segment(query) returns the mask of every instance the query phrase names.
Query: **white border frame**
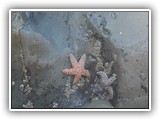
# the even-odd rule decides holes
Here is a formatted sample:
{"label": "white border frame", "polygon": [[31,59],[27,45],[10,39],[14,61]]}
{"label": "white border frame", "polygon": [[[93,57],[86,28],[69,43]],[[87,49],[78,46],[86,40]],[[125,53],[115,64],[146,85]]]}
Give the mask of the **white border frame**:
{"label": "white border frame", "polygon": [[[9,110],[12,111],[150,111],[151,109],[151,10],[149,9],[10,9],[9,12]],[[90,109],[77,109],[79,108],[75,109],[12,109],[11,106],[11,12],[13,11],[107,11],[105,12],[112,11],[120,12],[124,11],[125,13],[125,11],[129,12],[127,11],[137,12],[142,11],[149,12],[149,42],[149,53],[148,51],[149,55],[149,108],[147,109],[127,109],[129,108],[125,109],[115,109],[117,108],[113,109],[95,109],[97,108],[93,109],[94,108]]]}

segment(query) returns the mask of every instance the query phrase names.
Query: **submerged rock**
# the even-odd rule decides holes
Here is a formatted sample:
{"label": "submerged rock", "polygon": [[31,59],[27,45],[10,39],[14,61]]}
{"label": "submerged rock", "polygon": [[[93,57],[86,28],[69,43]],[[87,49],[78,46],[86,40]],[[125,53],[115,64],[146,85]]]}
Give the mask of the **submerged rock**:
{"label": "submerged rock", "polygon": [[[71,13],[61,12],[61,15],[57,12],[44,12],[42,15],[42,12],[16,12],[12,17],[12,23],[16,24],[14,25],[12,30],[20,32],[14,32],[13,35],[17,36],[18,39],[14,38],[11,40],[17,42],[17,44],[13,45],[12,49],[16,48],[19,44],[19,51],[12,54],[15,58],[17,60],[16,56],[19,54],[20,61],[15,61],[23,64],[18,69],[23,73],[19,76],[23,79],[20,81],[14,81],[19,83],[18,89],[28,97],[33,100],[35,108],[45,108],[50,107],[54,108],[61,107],[77,107],[82,106],[86,103],[90,101],[91,97],[90,89],[91,87],[91,83],[94,82],[94,79],[96,72],[105,68],[103,64],[103,59],[101,55],[102,45],[101,41],[95,36],[95,31],[89,28],[86,20],[85,13],[81,12],[77,13]],[[68,77],[61,72],[63,68],[69,68],[70,64],[67,55],[73,53],[74,53],[76,58],[86,53],[88,62],[85,66],[91,73],[91,78],[88,79],[82,76],[80,80],[76,85],[72,85],[73,77]],[[102,28],[102,24],[106,24],[103,18],[100,25]],[[75,18],[75,15],[79,15],[80,20]],[[81,26],[75,31],[76,26]],[[64,21],[60,18],[64,15]],[[17,90],[17,87],[12,88]],[[12,95],[14,100],[15,95]],[[13,74],[12,79],[15,78]],[[38,19],[42,17],[44,19]],[[88,40],[92,38],[94,40]],[[70,19],[73,17],[74,19]],[[60,34],[60,30],[62,34]],[[75,23],[73,22],[78,21]],[[17,23],[20,22],[21,24]],[[48,28],[50,29],[43,29]],[[14,61],[14,59],[11,60]]]}

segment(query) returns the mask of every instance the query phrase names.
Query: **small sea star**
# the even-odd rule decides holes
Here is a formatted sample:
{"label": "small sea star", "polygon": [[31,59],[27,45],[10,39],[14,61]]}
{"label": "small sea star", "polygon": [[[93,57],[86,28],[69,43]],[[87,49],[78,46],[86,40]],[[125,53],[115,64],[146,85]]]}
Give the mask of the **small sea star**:
{"label": "small sea star", "polygon": [[105,90],[108,91],[108,97],[107,97],[110,101],[113,97],[113,89],[111,85],[116,79],[116,74],[113,74],[113,76],[109,78],[108,77],[106,73],[102,71],[100,71],[96,73],[101,76],[101,82],[103,87],[104,85]]}
{"label": "small sea star", "polygon": [[72,54],[68,55],[70,56],[70,60],[72,67],[73,68],[67,69],[62,70],[62,72],[69,75],[73,75],[74,77],[73,84],[77,83],[79,80],[81,76],[91,77],[90,76],[90,75],[89,71],[84,68],[84,66],[86,58],[86,54],[83,54],[80,60],[79,61],[78,63],[77,61],[73,55]]}

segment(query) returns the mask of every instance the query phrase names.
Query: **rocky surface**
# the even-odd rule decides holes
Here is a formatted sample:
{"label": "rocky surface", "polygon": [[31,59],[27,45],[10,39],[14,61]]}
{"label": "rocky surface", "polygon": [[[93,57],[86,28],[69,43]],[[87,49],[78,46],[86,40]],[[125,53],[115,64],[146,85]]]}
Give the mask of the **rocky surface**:
{"label": "rocky surface", "polygon": [[[11,95],[11,108],[49,108],[53,109],[62,108],[99,108],[103,107],[108,108],[148,108],[148,29],[148,17],[147,12],[12,12],[12,25],[11,48],[11,86],[12,90]],[[89,70],[91,75],[89,79],[82,77],[79,83],[75,85],[72,85],[73,77],[62,73],[62,69],[71,67],[69,59],[69,54],[72,53],[78,61],[85,52],[87,56],[85,68]],[[109,101],[106,99],[108,95],[106,91],[99,84],[100,77],[96,73],[99,71],[104,71],[110,77],[114,72],[117,76],[117,80],[112,85],[114,94],[113,99]]]}

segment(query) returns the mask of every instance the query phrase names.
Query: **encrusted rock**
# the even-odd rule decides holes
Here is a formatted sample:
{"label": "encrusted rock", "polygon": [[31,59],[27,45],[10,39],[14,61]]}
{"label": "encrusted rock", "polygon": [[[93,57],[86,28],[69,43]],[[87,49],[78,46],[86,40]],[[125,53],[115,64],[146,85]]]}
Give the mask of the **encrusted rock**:
{"label": "encrusted rock", "polygon": [[77,84],[73,84],[73,87],[71,84],[71,80],[70,76],[66,83],[66,86],[64,92],[64,94],[67,98],[69,102],[70,100],[71,95],[77,91],[78,87],[80,87],[84,86],[84,82],[87,81],[88,82],[90,81],[86,78],[81,77],[79,82]]}
{"label": "encrusted rock", "polygon": [[12,15],[12,25],[11,23],[12,27],[12,31],[15,32],[17,32],[18,33],[21,28],[22,30],[23,24],[24,26],[24,22],[20,13],[21,12],[13,12]]}
{"label": "encrusted rock", "polygon": [[104,67],[102,62],[98,62],[96,65],[96,71],[104,70]]}
{"label": "encrusted rock", "polygon": [[100,71],[105,69],[104,68],[102,60],[101,61],[100,57],[97,57],[97,58],[96,71]]}
{"label": "encrusted rock", "polygon": [[97,40],[96,40],[91,50],[91,53],[93,56],[100,57],[101,47],[101,42]]}
{"label": "encrusted rock", "polygon": [[25,95],[26,94],[29,94],[30,93],[32,89],[29,85],[30,84],[27,84],[24,90]]}
{"label": "encrusted rock", "polygon": [[88,58],[90,62],[95,62],[97,60],[95,59],[90,55],[89,54]]}

